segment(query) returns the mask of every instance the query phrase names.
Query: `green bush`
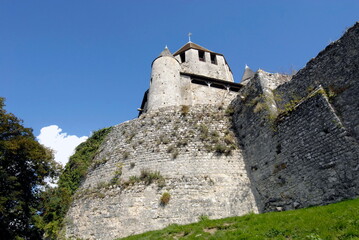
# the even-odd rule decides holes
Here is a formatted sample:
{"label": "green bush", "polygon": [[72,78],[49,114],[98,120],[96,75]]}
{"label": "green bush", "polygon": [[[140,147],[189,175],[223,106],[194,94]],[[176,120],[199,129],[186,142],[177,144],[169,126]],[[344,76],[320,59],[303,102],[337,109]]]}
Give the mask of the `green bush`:
{"label": "green bush", "polygon": [[200,222],[204,222],[209,220],[209,217],[206,215],[200,215],[198,218],[198,219]]}
{"label": "green bush", "polygon": [[158,182],[157,183],[159,187],[164,187],[165,185],[165,180],[163,176],[161,175],[159,171],[155,171],[153,172],[147,169],[142,169],[140,175],[141,176],[130,176],[128,180],[121,183],[122,186],[125,187],[132,185],[136,183],[143,182],[147,185],[149,185],[154,182]]}
{"label": "green bush", "polygon": [[94,159],[101,144],[107,135],[111,130],[111,128],[104,128],[93,133],[93,135],[77,147],[75,153],[70,158],[59,178],[58,185],[56,188],[50,188],[45,191],[42,196],[43,200],[43,212],[41,216],[43,224],[43,228],[45,232],[44,236],[49,239],[57,239],[59,231],[62,228],[65,215],[72,201],[72,198],[89,170],[90,166],[95,166],[98,164],[102,164],[102,160],[94,163]]}
{"label": "green bush", "polygon": [[135,184],[136,183],[141,181],[139,177],[137,176],[130,176],[128,181],[126,181],[122,183],[123,187],[124,187]]}
{"label": "green bush", "polygon": [[132,170],[135,166],[135,163],[133,162],[130,163],[130,167]]}
{"label": "green bush", "polygon": [[216,144],[214,148],[215,152],[220,153],[226,153],[227,151],[227,147],[225,145],[221,144]]}
{"label": "green bush", "polygon": [[163,179],[159,171],[155,171],[153,172],[149,170],[145,169],[142,169],[140,175],[139,179],[145,183],[147,185],[151,184],[152,183],[157,180]]}
{"label": "green bush", "polygon": [[199,127],[199,129],[202,135],[203,134],[208,135],[209,129],[208,131],[208,127],[204,124],[200,124]]}
{"label": "green bush", "polygon": [[166,192],[164,192],[161,197],[160,200],[160,204],[163,206],[167,205],[169,202],[171,197],[170,193]]}
{"label": "green bush", "polygon": [[226,108],[225,113],[226,115],[231,116],[234,114],[235,110],[233,106],[230,105]]}
{"label": "green bush", "polygon": [[190,107],[187,105],[182,105],[181,108],[181,113],[184,117],[185,116],[189,113]]}
{"label": "green bush", "polygon": [[208,127],[204,124],[200,124],[199,127],[200,134],[200,138],[202,141],[206,141],[208,139],[209,135],[209,131]]}
{"label": "green bush", "polygon": [[[179,153],[179,151],[175,145],[170,145],[167,149],[167,153],[171,153],[171,155],[173,159],[177,158],[177,157]],[[178,143],[177,144],[178,146]]]}
{"label": "green bush", "polygon": [[111,185],[119,184],[120,182],[120,176],[122,175],[123,163],[118,163],[116,169],[114,173],[114,175],[110,182]]}
{"label": "green bush", "polygon": [[92,166],[92,169],[95,169],[101,165],[105,164],[108,160],[106,158],[102,158],[102,159],[95,161],[94,162]]}
{"label": "green bush", "polygon": [[235,137],[233,133],[230,133],[226,134],[224,138],[224,142],[227,144],[235,144]]}

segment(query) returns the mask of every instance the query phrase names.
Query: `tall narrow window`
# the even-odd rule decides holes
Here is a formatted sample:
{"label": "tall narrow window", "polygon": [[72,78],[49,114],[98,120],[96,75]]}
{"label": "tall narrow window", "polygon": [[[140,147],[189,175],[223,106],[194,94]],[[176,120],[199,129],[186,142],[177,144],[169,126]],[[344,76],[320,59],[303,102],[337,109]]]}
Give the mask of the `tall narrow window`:
{"label": "tall narrow window", "polygon": [[199,60],[201,61],[205,61],[205,52],[200,50],[198,50]]}
{"label": "tall narrow window", "polygon": [[185,62],[185,52],[184,52],[180,54],[181,61],[182,63]]}
{"label": "tall narrow window", "polygon": [[210,56],[212,65],[213,64],[217,64],[216,54],[211,53]]}

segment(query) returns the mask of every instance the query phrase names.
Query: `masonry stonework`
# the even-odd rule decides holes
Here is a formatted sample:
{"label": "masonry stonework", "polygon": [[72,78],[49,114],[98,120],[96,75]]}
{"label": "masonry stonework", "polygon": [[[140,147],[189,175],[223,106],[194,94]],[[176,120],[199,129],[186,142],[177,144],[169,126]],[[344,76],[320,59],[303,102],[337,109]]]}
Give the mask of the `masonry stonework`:
{"label": "masonry stonework", "polygon": [[[233,85],[236,89],[241,87],[239,83],[234,83],[233,76],[229,67],[223,55],[213,52],[193,43],[190,42],[185,45],[173,55],[171,53],[167,47],[161,52],[160,56],[155,59],[152,64],[152,71],[149,91],[145,96],[140,111],[143,113],[170,106],[207,104],[218,105],[229,104],[230,101],[234,99],[236,91],[233,91]],[[203,85],[208,87],[204,89]]]}
{"label": "masonry stonework", "polygon": [[339,40],[333,42],[317,55],[317,57],[309,61],[306,66],[295,75],[291,81],[276,88],[276,94],[282,96],[282,101],[277,102],[282,106],[294,99],[302,98],[311,90],[320,84],[328,92],[332,105],[348,131],[359,141],[359,103],[358,99],[359,93],[359,42],[358,38],[359,32],[359,21],[353,27],[349,28]]}
{"label": "masonry stonework", "polygon": [[[67,238],[98,239],[108,240],[165,227],[172,223],[181,224],[196,222],[200,216],[206,215],[210,218],[221,218],[255,212],[278,211],[331,203],[359,196],[359,23],[348,29],[341,39],[331,44],[294,76],[266,72],[262,70],[255,72],[246,67],[242,84],[234,83],[229,67],[223,56],[189,42],[173,55],[166,48],[153,63],[152,81],[142,103],[139,118],[115,126],[104,141],[67,214],[65,228]],[[169,202],[160,201],[164,193],[169,194]]]}
{"label": "masonry stonework", "polygon": [[[202,216],[213,218],[242,215],[251,212],[258,212],[252,193],[240,149],[235,147],[236,141],[231,128],[231,123],[223,108],[214,107],[210,105],[203,105],[184,109],[180,107],[164,109],[160,112],[153,112],[143,115],[139,118],[116,126],[108,136],[95,160],[95,165],[89,172],[87,178],[78,192],[67,216],[67,221],[73,224],[67,224],[66,229],[67,237],[73,238],[98,239],[112,239],[146,231],[162,228],[174,223],[181,224],[196,222]],[[141,181],[128,185],[124,183],[135,177],[139,177],[144,170],[151,172],[158,172],[163,178],[164,182],[147,184]],[[168,192],[171,197],[169,203],[165,206],[161,206],[160,199],[164,192]],[[119,171],[120,184],[109,184]],[[219,148],[232,143],[231,149]]]}
{"label": "masonry stonework", "polygon": [[238,140],[242,150],[247,169],[260,211],[284,210],[331,203],[359,195],[359,148],[357,130],[359,126],[358,84],[359,80],[359,24],[357,23],[345,33],[343,37],[329,46],[313,59],[289,81],[277,87],[267,83],[272,81],[271,76],[262,72],[258,72],[245,87],[240,90],[239,97],[233,103],[235,110],[234,121],[237,131]]}

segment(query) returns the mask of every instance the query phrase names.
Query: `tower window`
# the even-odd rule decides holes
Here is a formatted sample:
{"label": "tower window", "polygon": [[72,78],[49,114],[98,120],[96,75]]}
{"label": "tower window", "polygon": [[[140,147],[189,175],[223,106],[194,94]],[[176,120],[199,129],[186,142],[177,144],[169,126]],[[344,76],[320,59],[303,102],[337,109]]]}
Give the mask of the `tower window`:
{"label": "tower window", "polygon": [[217,61],[216,54],[211,53],[210,56],[212,65],[213,64],[217,64]]}
{"label": "tower window", "polygon": [[185,52],[184,52],[180,54],[180,58],[182,63],[185,62],[186,58],[185,60]]}
{"label": "tower window", "polygon": [[203,51],[198,50],[198,54],[200,62],[201,61],[205,61],[205,52]]}

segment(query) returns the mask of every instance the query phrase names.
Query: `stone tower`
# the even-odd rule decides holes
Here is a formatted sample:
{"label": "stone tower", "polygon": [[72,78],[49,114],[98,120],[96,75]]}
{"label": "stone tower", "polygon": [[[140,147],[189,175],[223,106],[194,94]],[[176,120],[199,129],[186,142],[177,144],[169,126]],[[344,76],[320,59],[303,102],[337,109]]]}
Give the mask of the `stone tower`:
{"label": "stone tower", "polygon": [[162,107],[173,106],[179,105],[181,101],[180,76],[180,72],[181,66],[177,59],[174,58],[167,47],[161,52],[160,56],[155,59],[152,64],[152,69],[148,101],[147,107],[148,111],[157,109]]}
{"label": "stone tower", "polygon": [[174,53],[174,57],[181,63],[181,67],[182,73],[193,74],[207,77],[227,81],[234,82],[232,73],[223,55],[209,50],[194,43],[190,42],[186,44],[176,52]]}
{"label": "stone tower", "polygon": [[232,73],[223,55],[209,50],[194,43],[188,42],[172,55],[167,46],[152,63],[152,69],[150,87],[146,92],[140,109],[141,113],[157,110],[164,107],[185,105],[212,104],[216,105],[227,103],[229,99],[233,99],[234,93],[240,89],[241,85],[234,82]]}

